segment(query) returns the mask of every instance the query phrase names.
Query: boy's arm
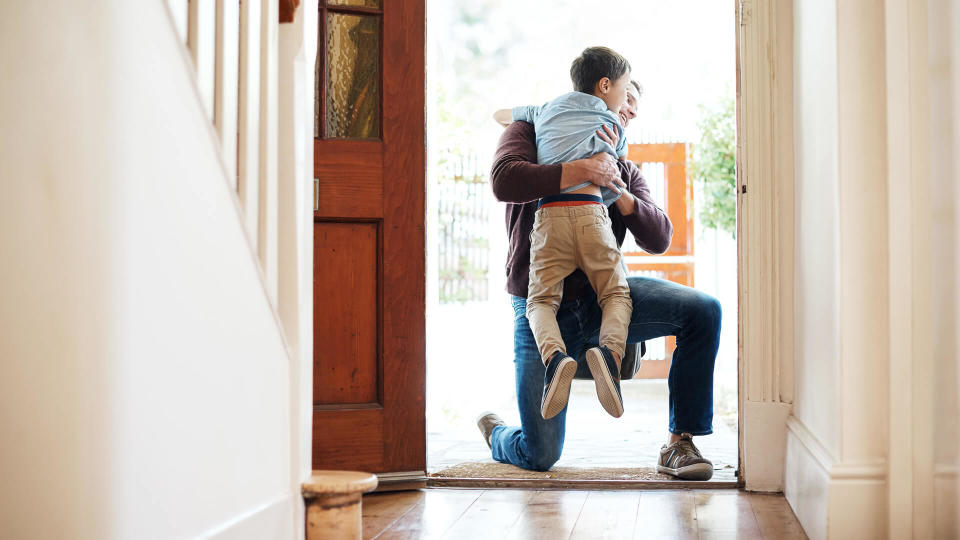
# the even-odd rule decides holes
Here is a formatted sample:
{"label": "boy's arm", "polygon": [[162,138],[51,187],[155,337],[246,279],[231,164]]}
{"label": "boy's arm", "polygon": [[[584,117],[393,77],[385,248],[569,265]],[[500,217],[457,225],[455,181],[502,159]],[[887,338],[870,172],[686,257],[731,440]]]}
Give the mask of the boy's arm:
{"label": "boy's arm", "polygon": [[532,105],[515,107],[511,110],[512,120],[515,121],[522,121],[534,124],[537,118],[546,106],[546,104],[543,106],[538,106]]}
{"label": "boy's arm", "polygon": [[543,108],[531,105],[529,106],[520,106],[509,109],[500,109],[495,112],[493,116],[494,120],[505,127],[515,121],[522,121],[534,124],[536,120]]}

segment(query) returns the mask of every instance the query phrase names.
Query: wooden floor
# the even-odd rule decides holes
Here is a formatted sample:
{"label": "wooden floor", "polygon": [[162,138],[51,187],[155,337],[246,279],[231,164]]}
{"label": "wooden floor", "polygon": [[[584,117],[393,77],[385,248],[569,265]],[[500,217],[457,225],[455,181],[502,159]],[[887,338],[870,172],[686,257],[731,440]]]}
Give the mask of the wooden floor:
{"label": "wooden floor", "polygon": [[806,538],[802,528],[782,495],[755,494],[734,490],[608,491],[567,491],[429,489],[420,491],[368,494],[363,499],[364,539],[426,538],[475,539],[560,539],[629,538],[710,539],[719,538],[776,539]]}

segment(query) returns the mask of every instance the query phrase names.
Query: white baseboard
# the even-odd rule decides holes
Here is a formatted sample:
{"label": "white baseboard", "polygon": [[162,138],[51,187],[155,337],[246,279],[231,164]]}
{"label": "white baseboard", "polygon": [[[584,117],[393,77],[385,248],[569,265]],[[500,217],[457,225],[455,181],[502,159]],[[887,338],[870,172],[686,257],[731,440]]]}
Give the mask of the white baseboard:
{"label": "white baseboard", "polygon": [[888,496],[885,465],[879,468],[872,465],[856,465],[851,467],[834,467],[844,474],[841,479],[831,474],[831,479],[828,504],[828,538],[885,538],[888,533]]}
{"label": "white baseboard", "polygon": [[784,495],[808,536],[812,540],[821,540],[827,538],[827,522],[830,458],[823,446],[795,417],[790,416],[787,421],[787,440],[785,462],[785,478]]}
{"label": "white baseboard", "polygon": [[267,502],[233,518],[202,535],[201,538],[223,540],[284,539],[295,539],[294,506],[297,502],[293,495],[287,494]]}
{"label": "white baseboard", "polygon": [[786,448],[786,421],[792,409],[792,404],[768,402],[755,402],[747,400],[744,403],[742,428],[743,432],[743,458],[742,469],[745,487],[748,491],[783,492]]}
{"label": "white baseboard", "polygon": [[841,538],[879,538],[886,536],[887,526],[886,463],[873,461],[838,463],[818,438],[794,415],[787,419],[787,435],[785,496],[810,539]]}

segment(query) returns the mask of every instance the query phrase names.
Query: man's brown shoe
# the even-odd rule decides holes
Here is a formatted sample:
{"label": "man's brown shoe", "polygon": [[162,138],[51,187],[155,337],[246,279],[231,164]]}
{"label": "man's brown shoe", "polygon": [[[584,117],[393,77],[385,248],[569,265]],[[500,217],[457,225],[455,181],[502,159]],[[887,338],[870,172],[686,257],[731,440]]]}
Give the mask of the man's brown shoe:
{"label": "man's brown shoe", "polygon": [[496,414],[488,411],[481,414],[477,419],[477,424],[488,446],[492,448],[492,433],[495,427],[500,426],[504,426],[505,422]]}
{"label": "man's brown shoe", "polygon": [[658,471],[686,480],[696,480],[705,481],[711,479],[713,472],[713,465],[711,461],[703,457],[692,441],[692,436],[688,433],[683,433],[680,440],[668,446],[664,445],[660,451],[658,463]]}

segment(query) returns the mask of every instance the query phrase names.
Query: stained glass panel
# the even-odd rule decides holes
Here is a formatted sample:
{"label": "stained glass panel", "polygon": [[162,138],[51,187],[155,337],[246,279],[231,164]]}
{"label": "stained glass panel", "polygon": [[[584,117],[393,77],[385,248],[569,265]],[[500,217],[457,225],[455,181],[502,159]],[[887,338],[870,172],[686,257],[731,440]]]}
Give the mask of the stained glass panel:
{"label": "stained glass panel", "polygon": [[376,16],[328,13],[326,45],[327,59],[326,125],[325,136],[332,138],[380,138],[379,39],[380,18]]}

